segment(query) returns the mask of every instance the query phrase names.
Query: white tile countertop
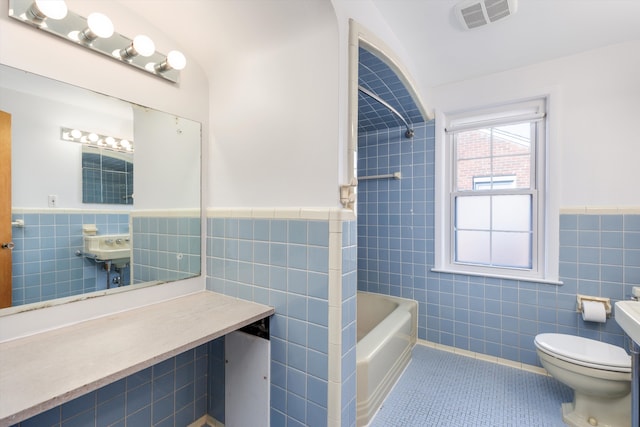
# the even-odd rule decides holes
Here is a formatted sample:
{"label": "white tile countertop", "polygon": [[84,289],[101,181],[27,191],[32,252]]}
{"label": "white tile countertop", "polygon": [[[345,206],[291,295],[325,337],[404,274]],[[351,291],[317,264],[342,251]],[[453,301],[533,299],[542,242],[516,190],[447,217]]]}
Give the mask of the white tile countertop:
{"label": "white tile countertop", "polygon": [[207,291],[203,291],[173,299],[17,339],[0,343],[0,427],[9,426],[174,356],[273,314],[272,307],[238,299]]}

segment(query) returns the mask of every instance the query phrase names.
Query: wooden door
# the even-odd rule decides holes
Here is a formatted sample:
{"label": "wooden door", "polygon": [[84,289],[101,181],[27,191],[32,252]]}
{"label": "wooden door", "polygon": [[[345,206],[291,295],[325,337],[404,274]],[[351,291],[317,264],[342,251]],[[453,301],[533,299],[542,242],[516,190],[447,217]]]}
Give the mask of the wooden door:
{"label": "wooden door", "polygon": [[[3,111],[0,111],[0,244],[5,244],[12,241],[11,213],[11,115]],[[0,308],[11,306],[12,298],[12,258],[11,249],[7,248],[0,248]]]}

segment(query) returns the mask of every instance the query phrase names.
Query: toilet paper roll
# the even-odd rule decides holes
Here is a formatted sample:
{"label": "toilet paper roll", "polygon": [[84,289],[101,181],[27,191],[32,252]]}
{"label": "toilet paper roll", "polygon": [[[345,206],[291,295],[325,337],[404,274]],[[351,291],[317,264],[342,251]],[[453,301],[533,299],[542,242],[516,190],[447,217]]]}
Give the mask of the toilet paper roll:
{"label": "toilet paper roll", "polygon": [[583,309],[582,314],[583,320],[586,321],[601,323],[606,323],[606,310],[604,302],[592,301],[582,301],[582,307]]}

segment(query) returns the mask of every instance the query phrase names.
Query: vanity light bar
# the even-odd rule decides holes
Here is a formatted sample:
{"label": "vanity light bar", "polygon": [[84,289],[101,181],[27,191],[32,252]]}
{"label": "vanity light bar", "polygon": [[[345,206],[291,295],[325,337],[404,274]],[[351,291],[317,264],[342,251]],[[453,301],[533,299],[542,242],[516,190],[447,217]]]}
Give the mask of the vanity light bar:
{"label": "vanity light bar", "polygon": [[133,141],[128,140],[81,130],[63,127],[61,127],[61,139],[67,141],[80,143],[91,146],[99,147],[114,151],[129,153],[133,153],[134,149],[133,145]]}
{"label": "vanity light bar", "polygon": [[174,49],[166,55],[156,51],[154,42],[147,36],[140,34],[131,39],[114,31],[114,25],[106,15],[96,12],[89,14],[87,18],[70,11],[63,0],[9,0],[9,16],[31,26],[64,39],[70,42],[108,56],[113,59],[167,80],[178,83],[180,71],[186,67],[186,57],[180,52]]}

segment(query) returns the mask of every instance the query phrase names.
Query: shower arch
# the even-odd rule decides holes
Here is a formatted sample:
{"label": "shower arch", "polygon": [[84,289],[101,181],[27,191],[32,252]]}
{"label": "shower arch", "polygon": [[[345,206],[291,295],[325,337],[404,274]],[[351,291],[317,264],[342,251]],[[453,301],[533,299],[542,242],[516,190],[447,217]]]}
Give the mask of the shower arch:
{"label": "shower arch", "polygon": [[348,138],[348,186],[343,186],[341,193],[341,199],[343,206],[355,210],[355,191],[357,184],[357,172],[356,168],[357,160],[358,121],[359,61],[359,48],[363,48],[376,56],[392,70],[403,84],[423,116],[427,120],[433,119],[433,114],[426,105],[416,88],[413,78],[403,65],[398,57],[389,46],[359,23],[350,18],[349,23],[349,66],[348,127],[349,131]]}

